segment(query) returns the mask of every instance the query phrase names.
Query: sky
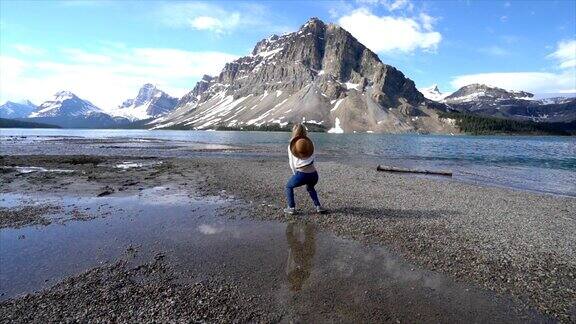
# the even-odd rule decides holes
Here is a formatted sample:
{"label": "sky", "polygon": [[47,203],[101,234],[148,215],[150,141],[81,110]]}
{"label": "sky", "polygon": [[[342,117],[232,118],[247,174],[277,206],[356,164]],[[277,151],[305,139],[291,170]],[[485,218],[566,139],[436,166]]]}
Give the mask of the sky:
{"label": "sky", "polygon": [[104,1],[86,0],[40,1],[0,0],[0,103],[28,99],[39,105],[60,90],[68,90],[106,110],[110,110],[129,98],[133,98],[144,83],[152,83],[173,96],[179,97],[187,93],[204,74],[217,75],[226,63],[250,53],[256,42],[271,35],[295,31],[311,17],[317,17],[328,23],[338,23],[379,56],[384,63],[395,66],[422,88],[437,84],[442,92],[452,92],[469,83],[482,83],[511,90],[526,90],[542,97],[576,93],[576,1],[481,1],[465,0],[443,1],[386,0],[290,1]]}

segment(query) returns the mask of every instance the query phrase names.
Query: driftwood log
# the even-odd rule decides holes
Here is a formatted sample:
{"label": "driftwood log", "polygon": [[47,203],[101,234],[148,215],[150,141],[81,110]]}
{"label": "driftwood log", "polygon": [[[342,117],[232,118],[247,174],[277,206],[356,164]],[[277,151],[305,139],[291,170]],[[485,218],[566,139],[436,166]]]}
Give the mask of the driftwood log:
{"label": "driftwood log", "polygon": [[433,170],[427,170],[409,169],[405,169],[396,167],[379,165],[377,167],[377,171],[393,172],[402,173],[411,173],[428,174],[437,175],[448,176],[452,177],[452,173],[451,171]]}

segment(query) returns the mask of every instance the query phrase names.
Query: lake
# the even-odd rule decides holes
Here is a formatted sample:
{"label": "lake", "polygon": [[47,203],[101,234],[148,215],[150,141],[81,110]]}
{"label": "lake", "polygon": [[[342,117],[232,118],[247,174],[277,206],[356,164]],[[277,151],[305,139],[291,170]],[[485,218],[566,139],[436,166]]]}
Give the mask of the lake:
{"label": "lake", "polygon": [[[337,161],[374,167],[378,164],[420,168],[450,170],[454,172],[454,180],[563,195],[576,197],[576,137],[538,136],[458,136],[403,134],[339,134],[311,133],[319,161]],[[0,129],[0,138],[4,141],[11,136],[26,136],[37,140],[50,139],[56,137],[75,137],[99,139],[107,138],[146,139],[158,139],[168,141],[181,141],[202,144],[216,144],[257,147],[258,154],[267,155],[285,155],[289,133],[271,132],[201,131],[155,130],[95,130],[73,129]]]}

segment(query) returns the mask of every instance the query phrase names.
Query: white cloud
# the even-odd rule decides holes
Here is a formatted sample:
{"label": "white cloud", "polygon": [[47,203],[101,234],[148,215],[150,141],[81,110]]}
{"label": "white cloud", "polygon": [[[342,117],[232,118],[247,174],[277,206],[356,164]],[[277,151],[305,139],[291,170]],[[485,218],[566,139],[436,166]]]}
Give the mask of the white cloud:
{"label": "white cloud", "polygon": [[109,55],[96,54],[90,53],[80,49],[72,48],[68,48],[60,50],[74,62],[83,63],[100,64],[104,64],[109,63],[113,60]]}
{"label": "white cloud", "polygon": [[503,72],[501,73],[483,73],[457,76],[451,81],[451,85],[456,88],[459,88],[470,84],[477,83],[498,87],[509,90],[519,90],[528,91],[536,94],[557,93],[576,93],[576,75],[572,72],[559,73],[541,72]]}
{"label": "white cloud", "polygon": [[397,51],[407,53],[412,52],[416,50],[435,51],[442,38],[441,34],[433,29],[434,18],[426,14],[421,14],[418,18],[414,18],[387,16],[380,16],[374,15],[368,8],[359,8],[344,16],[340,17],[339,24],[348,31],[367,47],[376,52],[383,53]]}
{"label": "white cloud", "polygon": [[385,6],[391,11],[404,9],[413,10],[413,4],[408,0],[395,0],[393,1],[387,1],[385,2]]}
{"label": "white cloud", "polygon": [[562,69],[576,68],[576,39],[574,40],[567,40],[561,41],[557,44],[557,48],[555,52],[551,53],[548,57],[558,60],[559,64],[559,68]]}
{"label": "white cloud", "polygon": [[38,103],[43,102],[59,90],[69,90],[90,101],[105,110],[115,107],[126,99],[135,96],[142,84],[150,82],[174,96],[182,96],[194,86],[194,82],[204,74],[217,75],[226,63],[234,60],[238,56],[220,52],[195,52],[166,48],[129,48],[125,46],[107,47],[91,52],[80,49],[68,49],[62,50],[63,55],[58,55],[56,59],[0,56],[0,101],[29,99]]}
{"label": "white cloud", "polygon": [[511,72],[483,73],[457,76],[451,81],[451,85],[456,88],[475,83],[480,83],[498,87],[510,90],[522,90],[540,94],[576,93],[576,40],[560,41],[555,51],[546,57],[556,59],[558,64],[555,68],[559,72]]}
{"label": "white cloud", "polygon": [[193,28],[201,30],[218,30],[222,29],[223,25],[223,24],[220,20],[213,17],[204,16],[201,16],[191,19],[190,24]]}
{"label": "white cloud", "polygon": [[224,7],[214,3],[206,2],[174,2],[163,4],[157,14],[157,17],[161,23],[167,26],[175,28],[190,28],[196,30],[207,31],[212,32],[218,35],[228,34],[236,30],[259,27],[263,28],[269,32],[276,32],[285,30],[286,26],[277,26],[274,18],[266,7],[258,4],[239,2],[230,2],[228,6]]}
{"label": "white cloud", "polygon": [[437,18],[435,18],[425,13],[420,13],[419,16],[422,26],[426,31],[433,31],[434,28],[433,27],[437,20]]}
{"label": "white cloud", "polygon": [[326,9],[332,19],[336,19],[341,16],[353,10],[354,8],[352,4],[348,2],[343,0],[338,0],[340,1],[323,2],[319,2],[320,4],[324,4],[328,7]]}
{"label": "white cloud", "polygon": [[45,54],[45,50],[40,48],[35,47],[24,44],[13,44],[12,47],[17,50],[20,54],[26,55],[37,56]]}
{"label": "white cloud", "polygon": [[231,13],[227,19],[223,21],[217,18],[212,17],[208,16],[200,16],[190,19],[190,25],[193,29],[200,30],[206,30],[215,32],[219,34],[224,33],[229,30],[236,28],[240,22],[240,13]]}

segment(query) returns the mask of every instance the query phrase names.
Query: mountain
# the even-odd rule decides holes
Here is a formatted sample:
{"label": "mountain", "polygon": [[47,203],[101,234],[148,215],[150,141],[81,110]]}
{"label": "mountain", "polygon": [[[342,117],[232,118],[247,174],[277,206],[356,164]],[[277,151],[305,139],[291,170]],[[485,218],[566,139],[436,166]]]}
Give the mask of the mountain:
{"label": "mountain", "polygon": [[576,120],[576,98],[554,98],[537,100],[533,99],[533,94],[522,91],[510,91],[495,87],[478,84],[472,84],[463,87],[445,98],[443,102],[448,105],[451,109],[462,112],[472,113],[476,115],[502,118],[523,121],[530,121],[555,123],[570,122]]}
{"label": "mountain", "polygon": [[19,103],[8,101],[4,104],[0,106],[0,118],[14,119],[17,118],[24,118],[28,116],[36,110],[38,107],[29,101],[27,100]]}
{"label": "mountain", "polygon": [[39,106],[37,110],[28,116],[32,118],[39,117],[65,117],[85,116],[94,113],[101,113],[102,110],[86,100],[81,99],[71,92],[69,91],[61,91],[56,93],[52,99],[46,101]]}
{"label": "mountain", "polygon": [[46,101],[39,106],[36,111],[32,112],[28,118],[20,118],[19,120],[32,122],[49,124],[67,128],[105,128],[114,126],[120,124],[126,124],[130,122],[127,119],[110,116],[88,101],[80,98],[71,92],[67,91],[60,91],[54,95],[54,97]]}
{"label": "mountain", "polygon": [[283,125],[293,122],[307,122],[333,131],[352,132],[456,132],[454,126],[437,116],[443,105],[432,105],[416,88],[413,81],[405,77],[403,73],[392,66],[382,63],[376,54],[369,50],[344,29],[334,24],[326,24],[316,18],[311,18],[298,31],[280,36],[274,35],[258,42],[251,54],[226,64],[218,76],[204,76],[189,93],[180,99],[174,111],[154,121],[154,128],[177,127],[204,129],[223,127]]}
{"label": "mountain", "polygon": [[172,111],[176,106],[178,99],[170,96],[157,88],[151,84],[144,84],[135,99],[129,99],[125,101],[116,109],[110,112],[113,115],[127,118],[131,120],[142,120],[162,116]]}
{"label": "mountain", "polygon": [[519,99],[520,100],[528,100],[532,98],[534,94],[522,91],[508,91],[500,88],[487,86],[482,84],[470,84],[459,89],[445,98],[445,102],[451,104],[466,103],[470,102],[479,103],[491,103],[495,104],[500,101]]}
{"label": "mountain", "polygon": [[442,102],[447,95],[448,94],[445,94],[441,93],[436,84],[435,84],[431,86],[431,87],[419,89],[419,91],[423,94],[425,98],[435,101],[440,102]]}

